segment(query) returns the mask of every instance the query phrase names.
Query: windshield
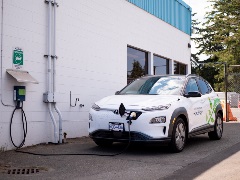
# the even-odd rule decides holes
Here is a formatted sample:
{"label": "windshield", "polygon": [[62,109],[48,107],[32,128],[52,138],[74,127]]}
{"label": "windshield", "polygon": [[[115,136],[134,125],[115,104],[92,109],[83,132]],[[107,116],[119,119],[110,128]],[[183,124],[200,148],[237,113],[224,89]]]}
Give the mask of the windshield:
{"label": "windshield", "polygon": [[141,78],[137,79],[126,87],[119,93],[120,95],[129,94],[141,94],[160,95],[179,95],[181,91],[184,84],[185,78],[183,77],[176,77],[173,76],[169,77],[155,77]]}

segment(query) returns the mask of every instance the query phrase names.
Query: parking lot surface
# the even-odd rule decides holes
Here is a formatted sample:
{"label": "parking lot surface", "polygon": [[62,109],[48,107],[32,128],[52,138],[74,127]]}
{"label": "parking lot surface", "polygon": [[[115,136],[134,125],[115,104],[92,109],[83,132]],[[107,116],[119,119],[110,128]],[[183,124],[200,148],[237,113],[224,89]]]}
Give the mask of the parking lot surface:
{"label": "parking lot surface", "polygon": [[133,144],[125,151],[121,155],[113,156],[79,155],[82,154],[114,154],[120,152],[125,148],[126,144],[116,143],[111,147],[105,148],[98,147],[89,137],[73,139],[68,139],[67,143],[58,145],[46,144],[23,148],[21,150],[27,152],[46,154],[61,154],[63,155],[47,156],[26,154],[13,151],[0,152],[0,179],[81,179],[85,180],[102,179],[139,179],[217,179],[239,179],[240,175],[240,123],[237,121],[233,122],[224,123],[224,133],[222,139],[217,141],[209,140],[207,134],[190,138],[183,152],[174,154],[170,152],[166,146],[147,144]]}

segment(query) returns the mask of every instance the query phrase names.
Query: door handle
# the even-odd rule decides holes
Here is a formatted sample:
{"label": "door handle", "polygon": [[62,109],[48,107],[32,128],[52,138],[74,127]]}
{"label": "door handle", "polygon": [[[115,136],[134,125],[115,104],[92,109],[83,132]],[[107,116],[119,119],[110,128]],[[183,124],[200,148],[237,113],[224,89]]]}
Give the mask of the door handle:
{"label": "door handle", "polygon": [[203,103],[207,100],[202,100],[199,102]]}

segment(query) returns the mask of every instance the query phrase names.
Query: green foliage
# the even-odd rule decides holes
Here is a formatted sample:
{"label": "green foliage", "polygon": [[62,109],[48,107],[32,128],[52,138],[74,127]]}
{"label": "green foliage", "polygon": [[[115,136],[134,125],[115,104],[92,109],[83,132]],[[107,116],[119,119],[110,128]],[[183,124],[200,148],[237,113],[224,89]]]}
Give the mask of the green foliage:
{"label": "green foliage", "polygon": [[134,79],[142,76],[146,74],[145,73],[144,67],[143,69],[141,65],[138,61],[134,60],[135,61],[131,64],[133,64],[133,68],[130,75],[127,77],[131,78],[135,78]]}
{"label": "green foliage", "polygon": [[[199,52],[195,55],[192,55],[192,59],[199,63],[198,59],[196,57],[200,54],[204,53],[210,56],[210,58],[203,62],[227,62],[227,64],[240,64],[240,27],[239,29],[240,21],[240,0],[209,0],[212,4],[212,10],[209,12],[207,12],[205,18],[206,20],[200,28],[198,22],[197,24],[196,19],[193,24],[194,28],[196,31],[197,37],[192,39],[198,44],[198,48]],[[224,90],[224,83],[223,81],[224,77],[223,65],[216,68],[218,68],[220,68],[211,73],[211,75],[214,75],[213,81],[215,89],[220,90]],[[212,69],[207,70],[204,68],[199,70],[199,67],[193,65],[193,71],[198,71],[199,73],[203,73],[215,69],[212,64]]]}

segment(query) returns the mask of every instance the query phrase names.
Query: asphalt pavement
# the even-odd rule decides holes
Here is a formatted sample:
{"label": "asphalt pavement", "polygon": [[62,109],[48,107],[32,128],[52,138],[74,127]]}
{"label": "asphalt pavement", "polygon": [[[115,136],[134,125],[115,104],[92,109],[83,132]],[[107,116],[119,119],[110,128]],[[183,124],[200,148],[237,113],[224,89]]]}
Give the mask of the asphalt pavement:
{"label": "asphalt pavement", "polygon": [[123,153],[116,156],[99,156],[90,154],[107,155],[112,155],[121,152],[126,146],[126,144],[118,143],[114,143],[112,147],[104,148],[96,146],[92,140],[87,137],[72,139],[68,139],[67,143],[58,145],[48,144],[42,144],[20,149],[25,152],[36,153],[43,155],[36,155],[28,154],[12,151],[0,152],[0,180],[17,179],[70,179],[78,179],[89,180],[102,179],[106,180],[131,179],[146,179],[150,180],[161,179],[195,179],[199,180],[206,179],[226,179],[237,180],[240,176],[240,122],[229,122],[224,124],[224,133],[222,139],[217,141],[209,140],[207,134],[194,137],[189,140],[183,152],[174,154],[170,152],[168,148],[164,146],[149,144],[133,144]]}

